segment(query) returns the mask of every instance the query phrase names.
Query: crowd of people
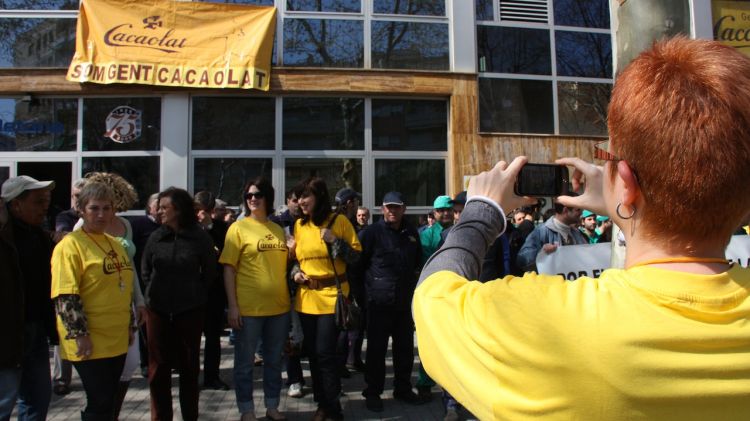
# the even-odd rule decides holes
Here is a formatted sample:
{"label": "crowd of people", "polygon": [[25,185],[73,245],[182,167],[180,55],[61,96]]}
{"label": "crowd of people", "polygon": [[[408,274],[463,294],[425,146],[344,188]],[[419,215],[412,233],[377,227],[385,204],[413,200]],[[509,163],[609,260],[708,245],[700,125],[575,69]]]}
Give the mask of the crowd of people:
{"label": "crowd of people", "polygon": [[[286,419],[279,410],[283,370],[287,373],[287,395],[302,398],[306,384],[300,361],[309,360],[313,397],[319,406],[313,420],[342,419],[341,379],[356,371],[364,372],[367,409],[382,412],[389,339],[393,339],[394,376],[393,397],[410,405],[428,402],[431,396],[415,393],[410,380],[414,362],[413,324],[410,307],[418,275],[425,257],[417,228],[407,221],[405,202],[400,192],[388,192],[383,198],[380,221],[370,224],[370,210],[360,206],[361,195],[346,187],[331,197],[325,181],[315,176],[302,181],[286,194],[286,208],[278,214],[273,208],[275,190],[268,179],[261,177],[247,181],[241,193],[242,206],[236,219],[228,214],[225,203],[206,190],[195,194],[173,187],[147,197],[144,216],[123,217],[138,201],[138,194],[128,181],[114,173],[96,172],[72,184],[70,209],[57,215],[53,231],[47,217],[54,181],[39,181],[27,176],[13,177],[2,184],[2,253],[4,274],[3,313],[12,325],[13,344],[3,355],[1,374],[0,419],[7,420],[17,404],[19,419],[45,419],[51,394],[69,394],[73,367],[79,375],[86,395],[86,406],[80,416],[85,420],[117,420],[132,377],[139,368],[149,385],[152,420],[173,419],[172,373],[178,373],[180,411],[184,420],[199,420],[201,335],[204,335],[202,388],[230,390],[229,381],[220,377],[221,334],[231,327],[234,352],[233,387],[242,421],[257,419],[253,398],[253,371],[261,355],[265,417],[274,420]],[[335,323],[337,279],[342,292],[356,300],[363,312],[361,324],[343,332]],[[54,346],[54,370],[49,373],[49,345]]]}

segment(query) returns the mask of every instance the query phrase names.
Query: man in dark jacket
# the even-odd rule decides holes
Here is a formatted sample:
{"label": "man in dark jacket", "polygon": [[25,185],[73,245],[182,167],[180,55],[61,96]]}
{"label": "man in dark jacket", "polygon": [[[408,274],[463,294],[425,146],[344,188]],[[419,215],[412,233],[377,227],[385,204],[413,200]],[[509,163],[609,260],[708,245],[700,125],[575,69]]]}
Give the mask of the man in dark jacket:
{"label": "man in dark jacket", "polygon": [[385,379],[385,360],[389,337],[393,338],[392,349],[394,368],[394,398],[410,404],[418,404],[426,402],[413,392],[410,379],[414,361],[413,348],[413,321],[411,315],[411,303],[420,267],[422,252],[418,231],[404,220],[406,207],[400,193],[390,192],[385,194],[382,207],[383,218],[360,232],[359,237],[364,251],[354,271],[364,275],[368,313],[367,322],[367,346],[365,377],[367,387],[363,392],[368,410],[379,412],[384,409],[380,395],[383,391]]}
{"label": "man in dark jacket", "polygon": [[212,238],[216,252],[217,278],[208,288],[208,298],[204,321],[204,332],[205,340],[204,344],[203,377],[203,384],[204,388],[216,390],[229,390],[229,386],[221,379],[219,370],[221,351],[220,339],[226,319],[225,311],[227,304],[221,266],[218,262],[218,257],[222,251],[228,227],[223,220],[213,219],[211,215],[215,205],[215,196],[210,191],[200,191],[194,195],[194,204],[197,218],[200,225]]}
{"label": "man in dark jacket", "polygon": [[54,181],[39,181],[24,175],[6,180],[2,186],[2,200],[7,203],[8,221],[2,229],[1,253],[10,265],[3,264],[2,290],[3,302],[2,310],[4,325],[9,328],[9,342],[4,344],[0,370],[0,419],[8,419],[18,398],[18,420],[45,420],[51,396],[51,383],[49,365],[49,342],[58,342],[54,321],[54,308],[50,298],[51,276],[50,263],[52,244],[50,233],[43,231],[41,227],[45,220],[51,199],[51,191],[54,187]]}

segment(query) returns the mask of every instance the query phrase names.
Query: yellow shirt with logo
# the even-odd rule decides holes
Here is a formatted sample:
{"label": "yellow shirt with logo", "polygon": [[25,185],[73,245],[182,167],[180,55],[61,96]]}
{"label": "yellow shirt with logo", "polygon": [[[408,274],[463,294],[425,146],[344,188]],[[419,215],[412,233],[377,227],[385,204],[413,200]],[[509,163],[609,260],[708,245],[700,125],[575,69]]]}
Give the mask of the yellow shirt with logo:
{"label": "yellow shirt with logo", "polygon": [[[312,279],[332,279],[334,275],[326,244],[321,237],[320,230],[328,225],[330,218],[320,227],[309,221],[303,225],[301,218],[296,221],[294,230],[296,245],[295,253],[302,272]],[[295,310],[302,313],[313,314],[333,314],[337,294],[337,290],[335,285],[313,290],[302,284],[298,290],[295,302]],[[338,215],[331,229],[335,236],[344,240],[353,250],[361,252],[362,248],[352,224],[342,215]],[[346,264],[340,257],[335,260],[336,273],[343,276],[346,272]],[[349,292],[349,283],[342,283],[342,290],[346,296]]]}
{"label": "yellow shirt with logo", "polygon": [[230,226],[226,234],[224,247],[218,262],[233,267],[237,274],[235,280],[238,305],[242,316],[269,316],[282,314],[291,310],[289,291],[286,280],[286,268],[288,252],[283,229],[272,221],[260,222],[250,217],[246,217]]}
{"label": "yellow shirt with logo", "polygon": [[723,420],[746,419],[750,413],[750,270],[735,266],[723,274],[699,275],[647,267],[605,271],[599,279],[581,278],[571,283],[560,277],[528,273],[521,277],[510,277],[486,283],[470,282],[450,270],[433,273],[416,290],[413,304],[420,358],[429,374],[480,420],[514,420]]}
{"label": "yellow shirt with logo", "polygon": [[[52,280],[51,293],[52,298],[62,295],[76,295],[80,297],[87,320],[87,328],[93,345],[92,354],[89,359],[107,358],[125,354],[128,347],[134,270],[126,253],[118,240],[106,234],[88,234],[80,229],[68,234],[58,243],[53,252],[51,263]],[[58,315],[57,322],[62,358],[73,361],[82,360],[74,354],[78,351],[75,339],[64,339],[67,332]]]}

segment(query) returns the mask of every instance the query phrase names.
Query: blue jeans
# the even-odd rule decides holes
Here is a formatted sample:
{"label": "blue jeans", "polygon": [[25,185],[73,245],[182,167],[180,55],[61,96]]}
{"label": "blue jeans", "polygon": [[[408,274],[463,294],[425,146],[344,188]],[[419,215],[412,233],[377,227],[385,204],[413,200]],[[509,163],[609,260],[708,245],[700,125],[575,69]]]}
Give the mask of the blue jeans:
{"label": "blue jeans", "polygon": [[259,317],[248,316],[242,318],[242,328],[236,331],[234,367],[234,381],[237,403],[240,413],[254,412],[253,391],[253,379],[254,355],[258,341],[262,339],[263,367],[264,402],[267,409],[277,409],[280,401],[282,362],[282,352],[290,327],[289,312],[278,315]]}
{"label": "blue jeans", "polygon": [[21,373],[21,368],[5,368],[0,370],[0,421],[8,421],[13,411],[18,395],[18,390],[20,385]]}
{"label": "blue jeans", "polygon": [[26,323],[24,330],[24,352],[22,365],[20,369],[15,368],[0,370],[0,420],[8,419],[17,399],[18,405],[18,421],[44,421],[46,417],[51,397],[51,382],[49,366],[49,347],[46,332],[41,323]]}

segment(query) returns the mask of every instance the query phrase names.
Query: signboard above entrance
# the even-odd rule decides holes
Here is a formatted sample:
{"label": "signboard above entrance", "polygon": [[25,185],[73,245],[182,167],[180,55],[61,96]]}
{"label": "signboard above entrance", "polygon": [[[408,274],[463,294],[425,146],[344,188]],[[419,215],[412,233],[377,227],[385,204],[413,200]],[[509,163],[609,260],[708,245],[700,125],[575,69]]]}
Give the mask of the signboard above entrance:
{"label": "signboard above entrance", "polygon": [[77,26],[76,51],[67,73],[66,79],[75,82],[144,84],[196,88],[235,88],[269,90],[271,59],[276,20],[276,9],[272,7],[195,2],[181,2],[161,0],[82,0]]}
{"label": "signboard above entrance", "polygon": [[750,3],[738,1],[724,1],[714,0],[712,3],[713,27],[714,39],[737,49],[745,55],[750,55]]}

